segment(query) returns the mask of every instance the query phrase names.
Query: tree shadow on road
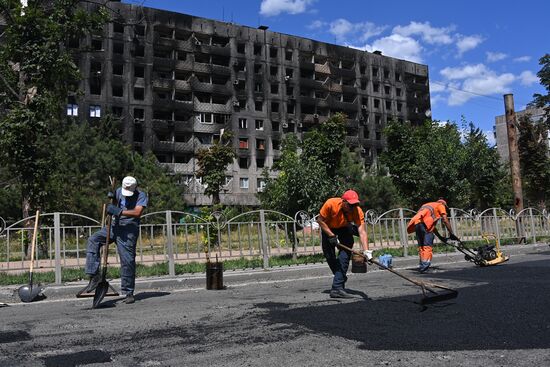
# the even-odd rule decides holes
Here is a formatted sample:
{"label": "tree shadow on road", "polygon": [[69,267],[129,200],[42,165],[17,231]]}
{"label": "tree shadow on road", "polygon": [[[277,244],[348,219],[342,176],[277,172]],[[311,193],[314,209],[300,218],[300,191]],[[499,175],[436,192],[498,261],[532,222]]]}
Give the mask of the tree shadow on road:
{"label": "tree shadow on road", "polygon": [[294,330],[296,326],[321,334],[326,334],[360,342],[362,349],[375,350],[395,350],[430,351],[550,348],[548,333],[550,326],[550,318],[548,310],[550,306],[550,266],[547,261],[533,261],[488,268],[470,268],[433,274],[421,280],[432,281],[451,286],[467,284],[458,289],[459,294],[457,299],[430,305],[424,313],[421,306],[416,303],[421,297],[413,295],[398,297],[373,299],[366,302],[362,300],[347,300],[336,303],[311,304],[305,303],[263,303],[255,305],[267,312],[258,318],[267,319],[270,323],[283,324]]}

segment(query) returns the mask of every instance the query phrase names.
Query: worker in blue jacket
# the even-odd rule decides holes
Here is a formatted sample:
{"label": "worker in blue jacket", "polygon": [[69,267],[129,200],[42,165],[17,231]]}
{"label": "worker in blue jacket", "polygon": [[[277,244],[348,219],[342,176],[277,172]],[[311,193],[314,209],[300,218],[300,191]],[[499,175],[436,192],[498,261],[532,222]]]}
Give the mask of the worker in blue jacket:
{"label": "worker in blue jacket", "polygon": [[[123,179],[121,187],[117,189],[115,194],[110,193],[111,198],[114,194],[116,204],[108,204],[107,213],[113,216],[111,230],[110,243],[116,242],[121,265],[121,292],[124,296],[123,303],[134,303],[134,297],[136,264],[135,260],[136,254],[136,246],[139,233],[140,218],[148,203],[147,194],[137,188],[137,181],[134,177],[128,176]],[[88,238],[85,272],[90,278],[89,284],[79,293],[90,293],[96,289],[101,280],[99,269],[100,265],[100,249],[106,242],[106,226]]]}

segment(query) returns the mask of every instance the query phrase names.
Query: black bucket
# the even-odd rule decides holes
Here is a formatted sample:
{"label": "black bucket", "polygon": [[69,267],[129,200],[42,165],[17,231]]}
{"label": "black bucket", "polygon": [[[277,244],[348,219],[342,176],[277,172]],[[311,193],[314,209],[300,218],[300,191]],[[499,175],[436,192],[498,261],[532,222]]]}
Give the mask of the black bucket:
{"label": "black bucket", "polygon": [[223,262],[206,262],[206,290],[224,290],[223,279]]}
{"label": "black bucket", "polygon": [[362,255],[354,254],[352,256],[352,270],[351,268],[352,273],[366,273],[367,271],[367,265],[365,259]]}

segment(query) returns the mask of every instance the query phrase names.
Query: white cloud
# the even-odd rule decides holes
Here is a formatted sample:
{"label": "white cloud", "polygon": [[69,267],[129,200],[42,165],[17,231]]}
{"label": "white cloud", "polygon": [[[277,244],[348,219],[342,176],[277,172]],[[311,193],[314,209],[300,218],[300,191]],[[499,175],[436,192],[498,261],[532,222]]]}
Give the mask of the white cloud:
{"label": "white cloud", "polygon": [[508,57],[508,55],[504,53],[498,52],[486,52],[487,60],[487,62],[495,62],[500,61]]}
{"label": "white cloud", "polygon": [[423,41],[430,44],[449,44],[453,43],[453,38],[451,33],[454,29],[454,27],[450,27],[438,28],[432,27],[429,22],[420,23],[412,21],[406,26],[397,26],[393,28],[393,33],[401,35],[407,37],[415,35],[420,35]]}
{"label": "white cloud", "polygon": [[465,65],[467,66],[452,68],[454,67],[446,67],[439,72],[446,78],[450,80],[465,79],[473,77],[479,77],[490,73],[490,71],[485,65],[481,64],[474,65]]}
{"label": "white cloud", "polygon": [[329,32],[336,37],[337,40],[342,42],[350,38],[354,38],[359,40],[363,42],[374,36],[376,36],[382,33],[387,26],[377,26],[373,23],[367,22],[352,23],[345,19],[340,18],[330,23]]}
{"label": "white cloud", "polygon": [[478,35],[468,36],[458,35],[458,40],[456,44],[457,47],[459,52],[459,56],[460,56],[464,53],[475,48],[485,40],[480,36]]}
{"label": "white cloud", "polygon": [[465,103],[472,98],[483,95],[500,94],[509,93],[511,90],[510,85],[517,79],[513,74],[509,73],[498,75],[490,73],[466,79],[462,83],[458,82],[453,84],[449,95],[448,102],[449,106],[457,106]]}
{"label": "white cloud", "polygon": [[522,56],[520,57],[514,58],[513,61],[516,62],[529,62],[531,60],[531,56]]}
{"label": "white cloud", "polygon": [[421,53],[423,49],[419,42],[410,37],[406,37],[396,34],[392,34],[392,35],[375,40],[371,45],[366,45],[360,48],[371,52],[377,50],[381,51],[384,55],[400,59],[402,59],[414,62],[421,63],[422,61]]}
{"label": "white cloud", "polygon": [[512,83],[519,78],[510,73],[498,74],[488,68],[483,64],[477,64],[475,65],[467,65],[460,67],[448,67],[441,70],[440,72],[446,79],[451,81],[448,85],[449,94],[447,103],[452,106],[462,105],[472,98],[482,95],[500,94],[510,92]]}
{"label": "white cloud", "polygon": [[317,20],[316,20],[311,23],[311,24],[306,27],[309,29],[320,29],[327,26],[327,23],[323,21]]}
{"label": "white cloud", "polygon": [[260,14],[266,16],[276,16],[282,13],[297,14],[302,13],[306,11],[308,6],[312,4],[316,0],[262,0],[260,7]]}
{"label": "white cloud", "polygon": [[437,94],[430,94],[431,106],[432,108],[436,106],[441,102],[445,100],[445,97],[441,95]]}
{"label": "white cloud", "polygon": [[529,86],[531,85],[539,82],[539,78],[531,71],[523,71],[519,76],[520,83],[525,86]]}
{"label": "white cloud", "polygon": [[445,84],[439,82],[431,81],[430,84],[430,93],[435,93],[442,92],[446,90],[446,88]]}

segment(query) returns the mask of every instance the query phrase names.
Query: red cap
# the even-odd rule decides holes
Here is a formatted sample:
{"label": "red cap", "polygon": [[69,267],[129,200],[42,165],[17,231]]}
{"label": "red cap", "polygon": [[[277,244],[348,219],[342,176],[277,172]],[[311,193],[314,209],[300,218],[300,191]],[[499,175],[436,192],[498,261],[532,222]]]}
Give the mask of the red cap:
{"label": "red cap", "polygon": [[446,206],[447,206],[447,202],[443,199],[441,198],[436,201],[440,203],[441,203]]}
{"label": "red cap", "polygon": [[347,201],[350,204],[355,204],[359,203],[359,198],[357,193],[353,190],[348,190],[342,195],[342,199]]}

